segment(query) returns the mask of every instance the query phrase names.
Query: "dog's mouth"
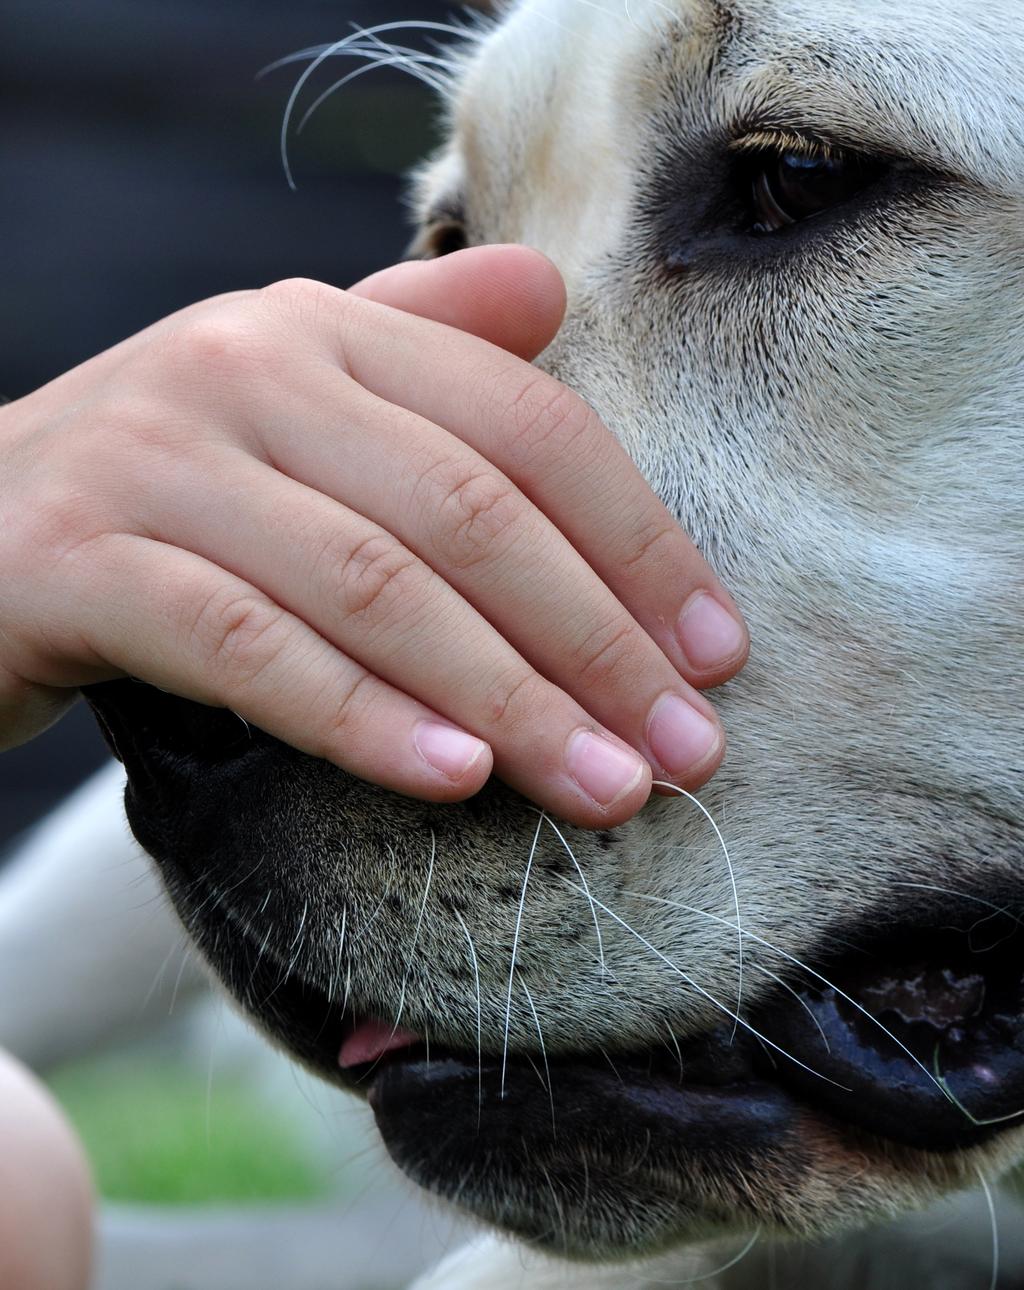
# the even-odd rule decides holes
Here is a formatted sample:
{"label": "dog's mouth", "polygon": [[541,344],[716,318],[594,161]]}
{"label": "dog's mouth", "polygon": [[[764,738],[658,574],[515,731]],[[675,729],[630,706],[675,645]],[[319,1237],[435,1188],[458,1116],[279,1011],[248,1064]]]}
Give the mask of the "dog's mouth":
{"label": "dog's mouth", "polygon": [[648,1154],[713,1151],[717,1160],[749,1159],[770,1142],[790,1137],[809,1117],[856,1134],[940,1154],[981,1144],[1024,1118],[1024,928],[1008,913],[995,912],[968,927],[928,930],[902,928],[814,969],[802,968],[743,1021],[646,1052],[513,1056],[443,1048],[417,1032],[371,1017],[354,1020],[305,987],[288,986],[291,1021],[307,1033],[306,1054],[368,1096],[386,1145],[400,1166],[437,1189],[441,1180],[462,1178],[474,1161],[521,1158],[524,1170],[557,1140],[585,1142],[589,1151],[610,1162],[630,1159],[640,1142],[656,1142]]}
{"label": "dog's mouth", "polygon": [[[898,932],[869,949],[846,954],[819,971],[800,973],[738,1028],[731,1024],[651,1052],[509,1057],[444,1050],[378,1021],[348,1025],[339,1058],[346,1078],[366,1090],[385,1144],[397,1164],[424,1185],[446,1196],[495,1196],[494,1178],[501,1176],[502,1212],[484,1216],[542,1244],[556,1243],[564,1251],[601,1248],[588,1209],[593,1197],[638,1188],[645,1207],[671,1206],[693,1225],[778,1222],[785,1229],[810,1221],[809,1213],[765,1212],[765,1189],[753,1200],[748,1179],[776,1172],[815,1174],[822,1140],[884,1159],[893,1144],[937,1154],[977,1146],[1024,1119],[1024,937],[1016,920],[1000,913],[966,931]],[[536,1205],[515,1202],[532,1188],[547,1187],[555,1197],[559,1223],[542,1231]]]}

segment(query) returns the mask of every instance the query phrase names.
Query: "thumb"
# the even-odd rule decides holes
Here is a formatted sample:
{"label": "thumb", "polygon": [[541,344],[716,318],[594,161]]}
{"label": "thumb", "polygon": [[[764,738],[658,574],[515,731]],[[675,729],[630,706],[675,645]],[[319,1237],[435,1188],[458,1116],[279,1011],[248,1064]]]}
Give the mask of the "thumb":
{"label": "thumb", "polygon": [[463,250],[434,260],[408,262],[389,267],[366,278],[349,289],[352,294],[441,323],[478,336],[526,360],[532,360],[551,342],[561,325],[566,305],[565,286],[558,270],[543,254],[521,245],[492,245]]}

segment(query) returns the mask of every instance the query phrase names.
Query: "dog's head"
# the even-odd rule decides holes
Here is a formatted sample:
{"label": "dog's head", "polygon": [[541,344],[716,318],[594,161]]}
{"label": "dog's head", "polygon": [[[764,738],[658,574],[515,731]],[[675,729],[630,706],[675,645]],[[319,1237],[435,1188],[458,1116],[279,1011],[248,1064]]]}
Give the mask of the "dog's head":
{"label": "dog's head", "polygon": [[[498,783],[462,806],[431,806],[390,795],[213,712],[125,681],[92,692],[130,771],[128,811],[193,936],[234,994],[272,1035],[325,1078],[368,1092],[389,1152],[412,1177],[488,1220],[565,1253],[625,1257],[727,1227],[818,1232],[892,1213],[1003,1168],[1024,1152],[1024,784],[1021,674],[1024,398],[1024,13],[1006,0],[522,0],[471,44],[452,104],[450,143],[419,181],[427,245],[523,240],[551,254],[569,283],[570,317],[543,364],[591,402],[720,571],[752,626],[753,661],[717,700],[732,739],[727,763],[697,804],[657,798],[628,826],[603,836],[555,826]],[[423,1040],[342,1072],[337,1054],[355,1025],[396,1021]]]}

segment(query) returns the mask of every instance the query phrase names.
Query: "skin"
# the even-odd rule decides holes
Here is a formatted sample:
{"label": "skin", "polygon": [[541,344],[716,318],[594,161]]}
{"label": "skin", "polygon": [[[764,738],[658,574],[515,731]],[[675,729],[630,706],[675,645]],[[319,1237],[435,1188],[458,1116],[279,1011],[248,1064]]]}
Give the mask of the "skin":
{"label": "skin", "polygon": [[0,1050],[0,1195],[0,1284],[7,1290],[86,1290],[92,1260],[92,1184],[81,1147],[52,1097],[22,1066]]}
{"label": "skin", "polygon": [[492,771],[545,809],[587,828],[623,824],[648,800],[653,775],[693,790],[711,777],[722,759],[725,735],[699,689],[726,681],[745,663],[749,642],[738,611],[712,571],[606,428],[581,399],[529,363],[554,339],[565,308],[563,280],[547,259],[523,247],[485,247],[380,272],[347,292],[303,280],[209,300],[177,313],[0,411],[0,560],[5,570],[5,603],[0,641],[0,748],[30,739],[62,713],[79,685],[128,674],[202,703],[225,707],[296,747],[391,790],[443,803],[478,792]]}

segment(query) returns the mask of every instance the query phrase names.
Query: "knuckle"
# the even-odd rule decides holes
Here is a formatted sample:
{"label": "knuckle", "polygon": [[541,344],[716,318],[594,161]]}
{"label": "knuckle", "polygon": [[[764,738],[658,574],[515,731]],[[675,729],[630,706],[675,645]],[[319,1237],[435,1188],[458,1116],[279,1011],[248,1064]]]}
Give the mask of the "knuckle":
{"label": "knuckle", "polygon": [[528,384],[514,401],[510,409],[513,425],[510,447],[520,465],[535,463],[538,456],[560,457],[576,443],[591,435],[598,422],[595,413],[577,394],[545,374],[537,377]]}
{"label": "knuckle", "polygon": [[537,718],[550,711],[551,703],[551,687],[539,674],[530,669],[521,668],[502,677],[490,686],[483,703],[483,715],[488,724],[495,726],[506,726],[517,725],[533,719],[534,724],[538,724]]}
{"label": "knuckle", "polygon": [[384,622],[395,613],[408,613],[410,585],[420,564],[415,557],[388,535],[375,534],[358,543],[355,547],[331,539],[320,555],[321,577],[331,601],[339,605],[345,617],[376,623]]}
{"label": "knuckle", "polygon": [[192,381],[200,374],[220,380],[228,380],[263,368],[268,349],[252,311],[234,302],[186,319],[165,338],[164,347],[170,360],[173,375],[180,378],[184,373]]}
{"label": "knuckle", "polygon": [[670,522],[657,522],[639,528],[624,539],[625,549],[618,560],[622,568],[632,569],[659,557],[664,550],[666,557],[678,553],[678,544],[681,534],[678,526]]}
{"label": "knuckle", "polygon": [[189,642],[205,669],[235,686],[246,685],[255,680],[277,654],[279,648],[272,640],[282,618],[282,610],[256,594],[218,589],[208,596],[192,615],[188,630]]}
{"label": "knuckle", "polygon": [[281,312],[293,323],[304,329],[315,326],[326,309],[336,311],[348,298],[347,293],[315,279],[300,277],[291,277],[273,283],[261,289],[260,295],[263,301],[273,309]]}
{"label": "knuckle", "polygon": [[591,632],[575,652],[573,673],[579,684],[588,687],[606,687],[611,684],[635,682],[640,671],[643,652],[643,632],[637,625],[618,618],[612,622],[603,624]]}
{"label": "knuckle", "polygon": [[370,673],[362,672],[333,706],[320,737],[318,755],[322,757],[329,757],[336,753],[340,746],[351,752],[353,738],[363,733],[368,725],[367,718],[368,710],[373,702],[377,685],[376,679]]}
{"label": "knuckle", "polygon": [[435,519],[442,553],[447,562],[458,569],[466,570],[482,563],[504,548],[521,525],[525,512],[523,499],[514,486],[494,472],[464,473],[443,485]]}

